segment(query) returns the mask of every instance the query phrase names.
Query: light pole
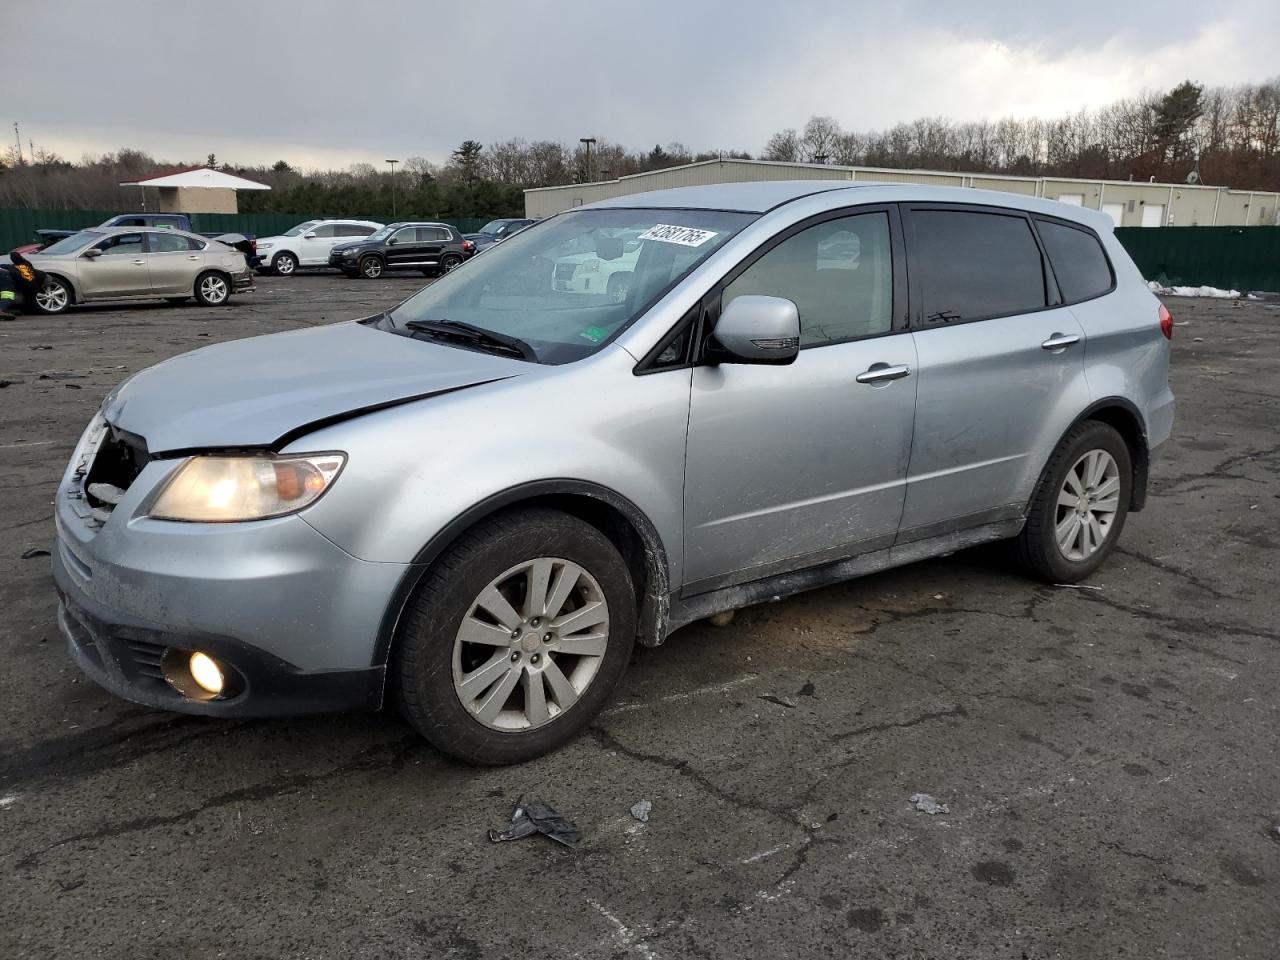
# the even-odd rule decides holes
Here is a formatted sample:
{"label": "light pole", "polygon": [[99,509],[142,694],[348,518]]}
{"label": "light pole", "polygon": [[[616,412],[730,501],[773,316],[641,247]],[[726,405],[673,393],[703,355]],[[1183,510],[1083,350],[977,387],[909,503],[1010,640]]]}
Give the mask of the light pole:
{"label": "light pole", "polygon": [[396,182],[395,173],[396,169],[395,165],[400,161],[397,159],[387,159],[385,162],[391,167],[391,185],[392,215],[394,220],[396,216],[396,196],[395,192]]}
{"label": "light pole", "polygon": [[596,138],[590,137],[585,138],[580,138],[580,142],[585,146],[586,154],[586,161],[585,159],[587,183],[592,181],[590,150],[592,145],[597,142]]}

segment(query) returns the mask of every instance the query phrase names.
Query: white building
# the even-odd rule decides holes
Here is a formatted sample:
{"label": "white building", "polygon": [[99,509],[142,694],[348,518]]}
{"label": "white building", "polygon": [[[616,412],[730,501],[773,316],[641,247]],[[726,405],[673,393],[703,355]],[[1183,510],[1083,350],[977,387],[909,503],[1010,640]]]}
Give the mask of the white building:
{"label": "white building", "polygon": [[541,218],[597,200],[676,187],[721,183],[767,180],[827,179],[924,184],[994,190],[1052,199],[1107,212],[1119,227],[1276,225],[1279,193],[1242,191],[1202,185],[1044,177],[1032,177],[747,160],[711,160],[599,182],[525,190],[525,216]]}

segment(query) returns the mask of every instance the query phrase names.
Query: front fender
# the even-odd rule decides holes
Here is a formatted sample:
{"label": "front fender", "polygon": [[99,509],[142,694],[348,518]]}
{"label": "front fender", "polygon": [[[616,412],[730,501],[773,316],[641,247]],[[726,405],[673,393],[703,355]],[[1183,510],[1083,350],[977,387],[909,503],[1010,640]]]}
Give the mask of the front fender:
{"label": "front fender", "polygon": [[479,506],[512,490],[556,481],[611,491],[646,517],[667,555],[671,582],[679,583],[682,575],[683,479],[690,382],[687,368],[638,378],[630,373],[636,361],[616,346],[588,360],[559,367],[541,367],[525,376],[479,386],[377,412],[325,428],[290,443],[288,451],[343,449],[349,456],[343,473],[328,494],[301,516],[350,554],[366,560],[402,563],[419,561],[428,545]]}

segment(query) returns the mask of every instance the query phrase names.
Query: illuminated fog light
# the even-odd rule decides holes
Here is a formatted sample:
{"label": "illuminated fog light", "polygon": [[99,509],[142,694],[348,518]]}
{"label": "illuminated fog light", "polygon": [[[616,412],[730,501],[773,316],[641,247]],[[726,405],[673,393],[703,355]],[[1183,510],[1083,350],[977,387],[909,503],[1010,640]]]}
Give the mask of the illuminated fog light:
{"label": "illuminated fog light", "polygon": [[217,695],[222,692],[224,685],[224,678],[222,670],[214,660],[205,654],[197,651],[191,654],[189,661],[189,669],[192,677],[199,687],[210,694]]}

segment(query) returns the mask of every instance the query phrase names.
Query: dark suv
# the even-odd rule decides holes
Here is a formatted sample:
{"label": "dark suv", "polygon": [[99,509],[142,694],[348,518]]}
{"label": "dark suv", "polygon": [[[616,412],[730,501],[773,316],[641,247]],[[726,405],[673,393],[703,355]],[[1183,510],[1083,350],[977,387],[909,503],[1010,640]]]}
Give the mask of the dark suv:
{"label": "dark suv", "polygon": [[446,273],[463,262],[469,251],[469,243],[456,228],[439,223],[398,222],[386,226],[365,239],[334,246],[329,257],[329,266],[337,268],[350,277],[359,276],[375,280],[389,270],[419,270],[429,276]]}
{"label": "dark suv", "polygon": [[478,233],[464,235],[467,239],[473,242],[477,253],[511,236],[536,222],[535,219],[505,218],[491,221],[483,226]]}

